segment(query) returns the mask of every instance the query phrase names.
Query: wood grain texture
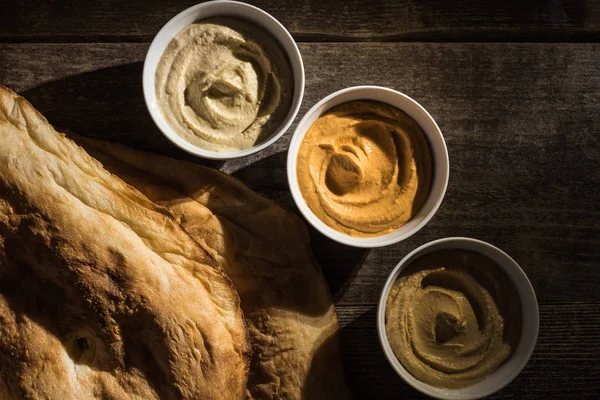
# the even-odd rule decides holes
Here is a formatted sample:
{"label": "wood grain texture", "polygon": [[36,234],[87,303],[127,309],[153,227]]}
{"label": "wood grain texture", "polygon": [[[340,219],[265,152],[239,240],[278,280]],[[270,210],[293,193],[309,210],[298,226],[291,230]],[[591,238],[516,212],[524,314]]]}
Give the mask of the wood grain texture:
{"label": "wood grain texture", "polygon": [[[338,245],[312,230],[313,249],[325,272],[338,305],[375,305],[387,275],[404,255],[421,244],[444,236],[467,236],[489,241],[512,255],[529,276],[541,302],[600,301],[600,140],[600,46],[596,44],[401,44],[331,43],[301,45],[308,79],[300,117],[320,98],[343,87],[361,84],[377,84],[401,90],[419,101],[436,119],[446,137],[451,161],[450,183],[441,209],[423,230],[403,243],[369,251]],[[23,94],[56,125],[84,134],[123,142],[136,147],[180,158],[195,159],[170,145],[150,120],[142,98],[141,73],[146,44],[0,44],[0,82]],[[294,208],[285,173],[286,149],[295,125],[280,141],[261,153],[238,160],[210,164],[237,176],[251,187]]]}
{"label": "wood grain texture", "polygon": [[[312,0],[252,0],[251,3],[272,14],[287,27],[298,41],[345,41],[350,40],[389,41],[393,40],[414,41],[525,41],[592,41],[600,38],[600,3],[595,0],[529,0],[448,1],[442,0],[408,0],[386,1],[340,0],[334,1]],[[27,0],[3,0],[0,4],[0,15],[4,16],[0,28],[0,41],[20,41],[78,42],[85,41],[149,41],[170,18],[182,10],[199,2],[195,0],[166,1],[158,0],[69,0],[65,1]]]}
{"label": "wood grain texture", "polygon": [[[576,303],[574,304],[557,304],[540,306],[540,328],[537,344],[531,359],[519,376],[505,388],[489,398],[496,399],[520,399],[531,400],[543,398],[572,399],[596,399],[600,393],[600,365],[597,360],[600,353],[600,340],[597,335],[600,324],[600,303]],[[337,307],[341,328],[344,359],[348,381],[356,399],[424,399],[428,398],[410,387],[394,371],[387,361],[378,340],[376,326],[376,307],[372,306]]]}

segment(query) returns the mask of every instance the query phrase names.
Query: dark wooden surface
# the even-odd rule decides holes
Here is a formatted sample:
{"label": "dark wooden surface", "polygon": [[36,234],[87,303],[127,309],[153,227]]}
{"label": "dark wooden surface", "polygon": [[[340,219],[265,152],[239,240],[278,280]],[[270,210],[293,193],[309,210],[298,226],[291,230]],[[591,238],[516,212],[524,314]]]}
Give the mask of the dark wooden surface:
{"label": "dark wooden surface", "polygon": [[[445,236],[469,236],[488,241],[507,251],[526,271],[538,295],[541,323],[539,341],[531,361],[515,381],[493,398],[594,398],[600,395],[600,111],[600,18],[598,1],[477,2],[409,1],[370,3],[352,0],[341,5],[323,1],[254,1],[282,21],[299,41],[306,69],[306,91],[299,118],[319,99],[340,88],[361,84],[377,84],[403,91],[421,103],[435,117],[447,140],[451,165],[450,182],[444,202],[435,217],[421,232],[403,243],[370,251],[338,245],[313,231],[313,250],[324,270],[338,306],[348,379],[357,399],[423,398],[395,375],[380,351],[375,326],[375,305],[387,275],[406,253],[425,242]],[[173,147],[156,129],[145,110],[141,88],[142,61],[152,36],[168,18],[195,1],[116,1],[89,2],[29,1],[0,2],[0,81],[26,97],[56,125],[91,136],[120,141],[138,148],[194,161],[192,157]],[[285,177],[286,150],[294,126],[278,143],[257,155],[223,163],[196,160],[234,174],[255,189],[294,208]]]}
{"label": "dark wooden surface", "polygon": [[[600,38],[600,3],[596,0],[462,0],[458,1],[438,0],[337,0],[251,0],[250,3],[264,9],[282,22],[297,40],[306,41],[388,40],[435,41],[501,41],[505,40],[531,42],[550,41],[589,41]],[[90,1],[72,0],[3,0],[0,4],[0,15],[4,15],[0,29],[0,41],[11,41],[149,41],[167,20],[182,10],[197,3],[197,0],[166,1],[162,0],[94,0]]]}

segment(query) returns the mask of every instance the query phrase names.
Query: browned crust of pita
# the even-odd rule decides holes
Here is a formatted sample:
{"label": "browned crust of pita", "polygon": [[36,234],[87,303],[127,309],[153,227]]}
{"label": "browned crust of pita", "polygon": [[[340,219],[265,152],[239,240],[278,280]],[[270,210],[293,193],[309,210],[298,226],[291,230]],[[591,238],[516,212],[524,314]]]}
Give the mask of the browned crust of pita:
{"label": "browned crust of pita", "polygon": [[218,260],[205,251],[173,217],[167,209],[155,204],[138,191],[107,171],[76,144],[55,131],[28,102],[0,85],[0,398],[45,398],[236,399],[244,396],[248,373],[248,342],[237,293]]}
{"label": "browned crust of pita", "polygon": [[221,261],[239,291],[251,341],[253,355],[248,386],[248,398],[261,399],[342,399],[351,397],[346,387],[341,364],[338,340],[338,323],[329,290],[318,265],[314,261],[309,250],[309,238],[305,225],[299,218],[276,203],[254,192],[237,179],[213,169],[186,162],[149,154],[120,145],[82,137],[74,136],[75,140],[113,172],[157,203],[165,207],[178,218],[182,226],[217,259]]}

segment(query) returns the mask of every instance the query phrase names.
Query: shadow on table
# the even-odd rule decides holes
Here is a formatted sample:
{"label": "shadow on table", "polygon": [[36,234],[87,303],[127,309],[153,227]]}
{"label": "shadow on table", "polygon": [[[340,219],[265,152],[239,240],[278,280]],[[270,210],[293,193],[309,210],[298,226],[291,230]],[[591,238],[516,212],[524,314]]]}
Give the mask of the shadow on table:
{"label": "shadow on table", "polygon": [[355,399],[424,399],[429,398],[415,390],[402,380],[395,372],[389,364],[379,342],[376,324],[377,307],[373,306],[355,318],[341,329],[341,335],[342,351],[346,374],[346,378]]}
{"label": "shadow on table", "polygon": [[309,225],[309,233],[311,237],[311,248],[314,256],[318,262],[322,269],[335,301],[339,301],[349,289],[369,253],[368,249],[350,247],[336,242],[328,238]]}
{"label": "shadow on table", "polygon": [[163,136],[150,117],[145,104],[142,88],[142,77],[143,63],[137,62],[93,71],[71,76],[58,80],[46,83],[20,93],[58,129],[66,129],[82,135],[109,141],[117,141],[132,147],[147,151],[216,167],[220,166],[222,162],[200,159],[179,149]]}

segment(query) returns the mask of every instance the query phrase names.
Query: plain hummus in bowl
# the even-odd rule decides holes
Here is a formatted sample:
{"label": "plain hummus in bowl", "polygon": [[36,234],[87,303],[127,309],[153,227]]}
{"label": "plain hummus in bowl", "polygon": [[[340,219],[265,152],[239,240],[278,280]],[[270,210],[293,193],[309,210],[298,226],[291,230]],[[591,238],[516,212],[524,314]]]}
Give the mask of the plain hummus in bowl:
{"label": "plain hummus in bowl", "polygon": [[164,117],[177,135],[193,145],[216,152],[247,149],[269,137],[282,123],[287,115],[292,101],[293,87],[293,75],[289,60],[280,45],[268,34],[256,26],[244,20],[230,17],[216,17],[195,22],[185,28],[174,37],[165,50],[156,68],[155,87],[157,103]]}
{"label": "plain hummus in bowl", "polygon": [[168,140],[183,150],[200,157],[217,160],[227,160],[251,155],[269,147],[282,137],[294,121],[303,100],[305,81],[304,68],[300,51],[292,36],[283,25],[267,12],[249,4],[230,0],[216,0],[197,4],[182,11],[169,20],[159,31],[148,48],[144,63],[142,84],[145,102],[152,120]]}

